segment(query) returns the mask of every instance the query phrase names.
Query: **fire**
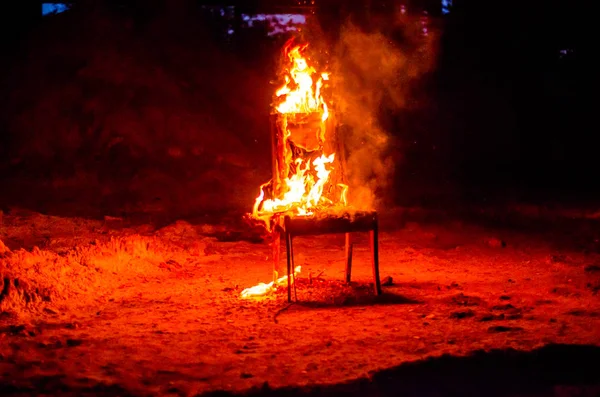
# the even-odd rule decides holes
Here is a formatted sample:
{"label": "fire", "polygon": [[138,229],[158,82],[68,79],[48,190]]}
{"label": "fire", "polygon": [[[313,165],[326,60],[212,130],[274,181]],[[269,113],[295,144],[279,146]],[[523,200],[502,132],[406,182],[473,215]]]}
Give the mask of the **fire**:
{"label": "fire", "polygon": [[[278,286],[287,286],[287,281],[288,277],[285,275],[267,284],[263,283],[259,283],[258,285],[248,288],[244,289],[241,294],[241,298],[251,298],[256,297],[263,296],[267,294],[276,290]],[[301,266],[297,266],[294,270],[294,274],[292,278],[292,283],[296,282],[295,281],[295,277],[301,272]]]}
{"label": "fire", "polygon": [[[317,71],[317,66],[306,54],[308,44],[296,45],[293,39],[287,42],[283,49],[284,69],[282,85],[275,90],[272,118],[275,126],[273,130],[273,179],[260,187],[259,195],[255,200],[251,217],[264,223],[267,229],[271,231],[272,223],[282,220],[281,215],[309,217],[332,212],[347,205],[346,199],[348,187],[342,182],[340,160],[334,151],[338,142],[334,142],[335,127],[334,118],[325,93],[330,76],[326,71]],[[262,283],[242,291],[241,298],[247,298],[266,295],[276,289],[280,285],[287,285],[287,276],[283,276],[268,284]],[[299,266],[294,271],[294,276],[301,271]]]}
{"label": "fire", "polygon": [[[323,94],[324,85],[330,78],[328,72],[318,72],[306,54],[308,44],[296,45],[292,39],[287,42],[283,50],[285,62],[284,84],[276,90],[274,112],[285,117],[283,137],[285,141],[282,146],[286,152],[283,157],[285,163],[282,169],[289,170],[279,186],[274,186],[274,180],[261,185],[259,196],[255,199],[252,215],[255,219],[264,220],[268,227],[268,221],[273,215],[285,213],[296,216],[310,216],[320,211],[337,206],[346,207],[347,185],[339,183],[329,187],[329,176],[336,166],[336,152],[326,153],[324,147],[326,123],[330,115],[329,108]],[[291,118],[300,116],[313,117],[317,115],[322,125],[316,134],[320,144],[319,150],[309,150],[297,142],[293,129],[289,127],[287,115]],[[294,157],[287,145],[292,141],[299,147],[313,154],[308,158]]]}
{"label": "fire", "polygon": [[[264,196],[264,191],[262,187],[259,197],[255,200],[254,212],[258,213],[258,206],[262,204],[262,211],[269,213],[280,213],[285,212],[297,207],[298,215],[311,215],[310,209],[316,207],[321,199],[324,185],[326,183],[331,171],[327,169],[326,164],[332,164],[336,155],[334,153],[329,156],[323,155],[315,159],[312,163],[312,167],[308,164],[303,163],[303,159],[297,159],[295,173],[285,180],[287,190],[281,199],[277,198],[273,199],[263,200]],[[308,173],[309,170],[315,170],[316,177]]]}
{"label": "fire", "polygon": [[321,89],[324,81],[329,80],[328,73],[322,73],[315,82],[313,76],[316,72],[315,68],[309,65],[307,60],[303,55],[309,44],[293,46],[293,40],[289,40],[284,47],[284,53],[289,60],[290,65],[285,76],[285,84],[276,91],[276,96],[284,98],[283,102],[276,106],[276,111],[282,114],[322,112],[322,121],[327,120],[328,114],[327,106],[321,95]]}

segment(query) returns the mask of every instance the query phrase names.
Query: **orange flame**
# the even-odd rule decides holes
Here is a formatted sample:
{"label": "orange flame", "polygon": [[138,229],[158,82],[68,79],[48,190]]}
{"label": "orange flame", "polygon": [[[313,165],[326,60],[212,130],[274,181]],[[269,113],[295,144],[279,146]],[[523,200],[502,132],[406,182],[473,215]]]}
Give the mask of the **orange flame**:
{"label": "orange flame", "polygon": [[[320,156],[311,160],[299,158],[291,160],[291,156],[285,158],[291,162],[285,166],[292,171],[283,182],[280,194],[272,198],[266,198],[265,190],[272,182],[268,182],[261,186],[259,195],[255,201],[252,214],[254,218],[266,221],[273,215],[279,213],[290,213],[296,216],[311,216],[317,210],[334,205],[346,206],[347,186],[339,183],[339,196],[335,199],[325,197],[324,192],[335,163],[335,153],[326,153],[322,152]],[[308,58],[304,54],[309,44],[295,45],[292,38],[285,45],[283,50],[287,65],[284,77],[285,82],[275,93],[278,102],[274,107],[275,112],[283,115],[302,114],[319,114],[322,125],[321,131],[325,131],[325,123],[329,117],[329,109],[323,95],[322,89],[325,82],[329,80],[329,74],[325,72],[318,73]],[[285,133],[285,140],[290,139],[292,132],[288,129]],[[324,139],[324,135],[320,135],[319,139]]]}
{"label": "orange flame", "polygon": [[[245,299],[263,296],[267,294],[276,290],[278,286],[287,286],[287,281],[288,277],[285,275],[267,284],[263,283],[259,283],[258,285],[248,288],[244,289],[241,294],[241,297]],[[297,266],[294,270],[294,274],[291,279],[293,284],[295,281],[295,277],[299,274],[301,270],[301,266]]]}
{"label": "orange flame", "polygon": [[315,68],[309,65],[307,59],[303,56],[303,52],[307,49],[308,44],[300,46],[293,46],[293,40],[289,40],[284,47],[284,54],[289,60],[290,64],[287,72],[285,76],[285,84],[276,91],[276,97],[284,97],[283,102],[276,106],[276,111],[282,114],[322,112],[322,121],[327,120],[328,114],[327,106],[321,95],[321,89],[323,85],[323,80],[328,80],[328,74],[324,73],[314,82],[313,76],[316,72]]}
{"label": "orange flame", "polygon": [[[323,95],[323,89],[330,76],[325,72],[318,72],[305,53],[309,45],[295,45],[292,39],[287,42],[283,49],[284,59],[286,63],[283,85],[276,90],[275,97],[274,112],[285,117],[282,124],[283,154],[282,158],[284,162],[282,169],[287,171],[285,177],[281,176],[281,186],[275,186],[275,179],[260,186],[260,192],[254,203],[252,217],[265,223],[267,230],[271,229],[271,221],[277,214],[288,214],[292,216],[312,216],[341,207],[346,207],[348,186],[342,183],[330,184],[330,174],[336,167],[336,153],[325,153],[325,144],[327,123],[331,123],[329,107]],[[318,145],[311,145],[310,150],[298,143],[293,130],[288,124],[296,115],[305,115],[317,124],[320,122],[320,127],[308,130],[314,132]],[[287,285],[287,275],[267,284],[262,283],[242,291],[241,297],[246,298],[266,295],[275,290],[278,285]],[[304,157],[288,148],[289,142],[294,142],[295,146],[303,148],[309,154]],[[300,266],[294,270],[294,275],[300,272]]]}

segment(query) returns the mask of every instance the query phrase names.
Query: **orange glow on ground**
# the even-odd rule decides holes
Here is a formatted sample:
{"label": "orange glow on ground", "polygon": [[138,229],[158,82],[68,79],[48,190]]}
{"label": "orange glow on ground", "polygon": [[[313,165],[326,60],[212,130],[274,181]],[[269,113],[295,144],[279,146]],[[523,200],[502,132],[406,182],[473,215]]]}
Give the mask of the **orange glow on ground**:
{"label": "orange glow on ground", "polygon": [[[61,395],[61,390],[74,390],[73,395],[88,395],[90,388],[118,387],[116,394],[166,394],[165,390],[177,388],[183,396],[218,390],[241,392],[251,387],[281,387],[352,382],[370,373],[368,383],[407,363],[444,355],[463,356],[479,350],[510,349],[529,351],[550,343],[598,345],[600,269],[600,254],[586,254],[563,239],[560,249],[544,236],[455,224],[407,223],[381,233],[382,280],[392,276],[393,284],[383,287],[385,293],[378,301],[372,296],[368,251],[355,250],[354,284],[343,284],[343,236],[323,236],[295,241],[298,265],[303,266],[295,281],[300,303],[287,308],[285,288],[279,288],[265,300],[239,299],[243,286],[258,283],[271,269],[269,244],[222,242],[204,235],[229,226],[177,223],[154,231],[149,224],[125,229],[107,229],[103,221],[58,218],[37,214],[28,216],[3,215],[2,240],[10,251],[0,255],[0,307],[4,312],[0,319],[0,379],[27,394],[45,384],[43,394]],[[568,361],[568,365],[584,374],[589,362]],[[399,368],[399,379],[414,373],[412,363],[405,373]],[[366,237],[357,235],[357,247],[366,243]],[[36,235],[31,230],[45,230],[45,235]],[[393,383],[401,392],[406,385]],[[506,247],[494,243],[504,239]],[[41,384],[40,379],[54,379]]]}

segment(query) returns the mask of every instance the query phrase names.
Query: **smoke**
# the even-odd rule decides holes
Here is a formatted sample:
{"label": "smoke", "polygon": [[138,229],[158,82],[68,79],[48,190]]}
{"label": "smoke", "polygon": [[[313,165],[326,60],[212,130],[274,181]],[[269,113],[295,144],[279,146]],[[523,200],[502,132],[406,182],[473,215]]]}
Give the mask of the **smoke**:
{"label": "smoke", "polygon": [[342,27],[333,55],[333,65],[335,105],[341,126],[340,132],[347,151],[346,170],[349,186],[349,200],[352,205],[361,209],[376,208],[390,188],[395,165],[399,165],[399,157],[393,142],[402,135],[402,131],[390,131],[384,120],[388,117],[397,117],[399,110],[406,109],[411,100],[411,88],[418,79],[431,69],[434,63],[435,41],[431,32],[424,33],[423,19],[398,13],[379,22],[377,30],[366,31],[351,22],[346,22]]}

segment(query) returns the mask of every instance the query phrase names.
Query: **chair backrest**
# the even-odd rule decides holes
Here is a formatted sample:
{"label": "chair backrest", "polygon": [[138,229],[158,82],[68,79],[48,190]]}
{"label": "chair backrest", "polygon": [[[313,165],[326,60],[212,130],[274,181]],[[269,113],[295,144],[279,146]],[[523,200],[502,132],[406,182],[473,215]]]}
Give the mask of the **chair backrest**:
{"label": "chair backrest", "polygon": [[277,198],[286,191],[285,180],[293,177],[297,170],[296,161],[301,159],[305,165],[309,161],[311,165],[309,173],[316,177],[316,172],[313,165],[314,160],[321,157],[334,155],[332,163],[326,167],[330,172],[323,188],[323,198],[335,202],[339,201],[344,187],[347,183],[345,161],[346,155],[339,131],[334,111],[329,111],[327,120],[321,121],[322,113],[302,113],[284,114],[276,113],[271,116],[273,183],[272,198]]}

